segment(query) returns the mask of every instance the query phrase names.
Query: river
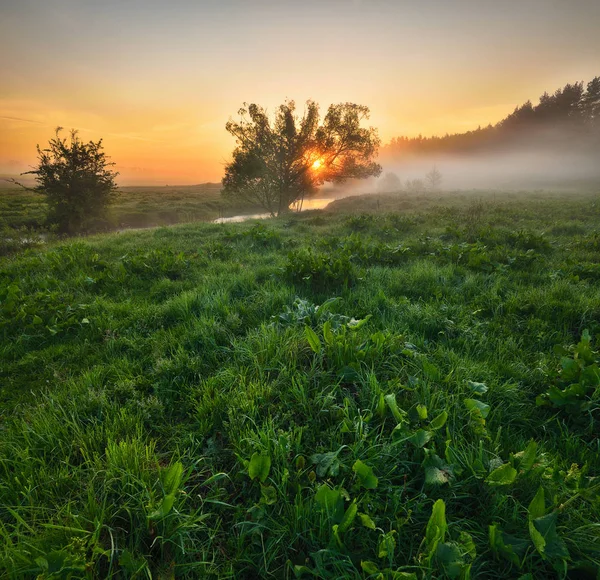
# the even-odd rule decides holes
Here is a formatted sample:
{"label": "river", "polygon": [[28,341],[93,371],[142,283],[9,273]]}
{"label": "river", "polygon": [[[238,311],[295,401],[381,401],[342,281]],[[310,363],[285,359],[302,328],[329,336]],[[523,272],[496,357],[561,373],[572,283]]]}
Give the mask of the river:
{"label": "river", "polygon": [[[304,200],[300,209],[296,206],[292,206],[292,211],[306,211],[310,210],[323,209],[333,201],[333,198],[315,198]],[[213,220],[213,223],[237,223],[255,219],[267,219],[271,217],[271,214],[266,213],[257,214],[239,215],[228,217],[223,217]]]}

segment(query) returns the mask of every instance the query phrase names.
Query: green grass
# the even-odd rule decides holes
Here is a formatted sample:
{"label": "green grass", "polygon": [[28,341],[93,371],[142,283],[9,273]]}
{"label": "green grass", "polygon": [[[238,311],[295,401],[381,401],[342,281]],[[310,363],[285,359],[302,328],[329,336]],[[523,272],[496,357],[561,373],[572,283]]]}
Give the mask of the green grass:
{"label": "green grass", "polygon": [[[371,207],[372,199],[343,200],[324,210],[235,225],[189,224],[54,243],[0,260],[0,576],[11,578],[296,578],[598,578],[600,567],[600,476],[598,360],[600,325],[600,199],[596,195],[458,196],[386,196]],[[411,211],[395,211],[409,202]]]}
{"label": "green grass", "polygon": [[[263,210],[244,202],[235,203],[221,197],[219,184],[207,184],[192,186],[172,186],[122,187],[115,202],[110,208],[108,220],[97,227],[101,231],[162,226],[197,221],[210,221],[219,217],[255,213]],[[8,188],[0,190],[0,256],[12,253],[23,248],[39,247],[48,236],[52,237],[52,229],[46,222],[47,207],[44,196],[23,189]]]}

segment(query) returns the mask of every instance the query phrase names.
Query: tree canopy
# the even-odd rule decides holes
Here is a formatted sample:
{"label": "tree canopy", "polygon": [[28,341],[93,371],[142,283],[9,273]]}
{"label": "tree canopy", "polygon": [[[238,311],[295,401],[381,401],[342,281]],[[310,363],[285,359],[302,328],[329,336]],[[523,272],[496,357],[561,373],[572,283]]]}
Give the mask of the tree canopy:
{"label": "tree canopy", "polygon": [[69,140],[60,136],[60,126],[46,148],[42,149],[38,144],[38,164],[36,168],[26,173],[35,175],[36,183],[35,191],[46,196],[49,208],[48,222],[55,224],[62,233],[72,234],[88,230],[98,226],[106,217],[108,205],[113,199],[117,190],[115,179],[118,174],[110,168],[115,164],[108,161],[102,145],[102,140],[85,143],[80,138],[76,130],[71,130]]}
{"label": "tree canopy", "polygon": [[346,180],[380,175],[381,167],[374,161],[380,142],[376,129],[360,125],[370,116],[368,107],[351,103],[332,104],[321,122],[318,105],[312,101],[307,101],[303,115],[297,115],[294,101],[288,101],[278,107],[272,120],[263,108],[255,104],[245,104],[239,111],[240,121],[228,121],[225,129],[237,139],[231,160],[226,166],[223,181],[223,195],[233,197],[238,197],[261,205],[273,215],[287,211],[291,204],[303,198],[325,182],[342,182]]}

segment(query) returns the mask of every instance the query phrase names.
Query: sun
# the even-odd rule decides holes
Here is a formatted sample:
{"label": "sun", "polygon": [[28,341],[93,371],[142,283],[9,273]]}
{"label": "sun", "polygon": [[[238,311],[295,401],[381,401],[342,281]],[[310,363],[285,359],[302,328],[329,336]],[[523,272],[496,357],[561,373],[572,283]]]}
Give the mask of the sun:
{"label": "sun", "polygon": [[319,159],[312,164],[312,168],[316,170],[317,170],[322,167],[323,163],[323,161]]}

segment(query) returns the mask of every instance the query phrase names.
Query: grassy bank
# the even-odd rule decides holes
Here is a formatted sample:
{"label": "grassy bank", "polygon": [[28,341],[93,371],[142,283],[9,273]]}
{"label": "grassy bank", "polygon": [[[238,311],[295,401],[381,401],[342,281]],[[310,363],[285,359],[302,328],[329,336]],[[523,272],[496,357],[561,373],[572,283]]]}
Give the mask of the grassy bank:
{"label": "grassy bank", "polygon": [[91,237],[0,260],[0,577],[225,578],[598,578],[600,567],[600,485],[598,336],[600,332],[600,201],[597,196],[541,196],[383,197],[336,201],[330,211],[308,212],[268,221],[233,225],[195,224]]}

